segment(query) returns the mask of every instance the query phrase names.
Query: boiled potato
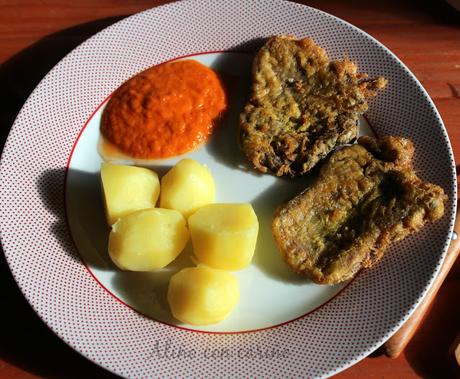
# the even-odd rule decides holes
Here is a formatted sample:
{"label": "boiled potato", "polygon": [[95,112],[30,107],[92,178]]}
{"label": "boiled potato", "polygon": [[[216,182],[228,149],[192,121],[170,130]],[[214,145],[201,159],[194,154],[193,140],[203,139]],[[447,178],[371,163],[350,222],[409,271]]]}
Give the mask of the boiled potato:
{"label": "boiled potato", "polygon": [[203,267],[186,268],[171,277],[169,285],[167,297],[173,316],[182,322],[194,325],[206,325],[216,323],[227,317],[239,300],[239,289],[238,284],[233,275],[225,271],[210,268],[201,266]]}
{"label": "boiled potato", "polygon": [[214,180],[208,168],[196,161],[191,159],[183,159],[174,166],[161,180],[161,186],[162,190],[160,200],[160,206],[164,208],[179,210],[186,218],[200,207],[204,205],[215,201],[215,187]]}
{"label": "boiled potato", "polygon": [[107,221],[109,225],[113,224],[120,218],[140,209],[145,209],[154,207],[158,199],[160,192],[160,184],[157,174],[151,170],[144,168],[131,166],[103,163],[101,167],[101,177]]}
{"label": "boiled potato", "polygon": [[250,264],[252,258],[255,250],[259,226],[256,214],[250,204],[210,204],[201,208],[192,215],[188,220],[194,252],[200,262],[214,268],[232,270],[238,270],[243,268]]}
{"label": "boiled potato", "polygon": [[149,271],[165,267],[177,257],[184,248],[189,238],[189,232],[186,226],[186,221],[179,211],[157,208],[150,209],[142,210],[130,214],[118,220],[113,226],[109,238],[109,254],[115,264],[121,269],[135,271]]}

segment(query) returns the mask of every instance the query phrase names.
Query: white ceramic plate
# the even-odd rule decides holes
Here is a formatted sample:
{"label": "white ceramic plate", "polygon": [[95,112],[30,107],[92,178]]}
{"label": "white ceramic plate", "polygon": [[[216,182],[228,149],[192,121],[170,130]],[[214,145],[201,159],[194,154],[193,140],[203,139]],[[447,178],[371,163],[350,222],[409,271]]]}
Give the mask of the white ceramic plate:
{"label": "white ceramic plate", "polygon": [[[441,264],[453,226],[456,181],[452,153],[442,121],[427,94],[409,71],[385,48],[363,32],[334,17],[308,7],[281,1],[252,2],[234,1],[217,4],[211,1],[185,1],[153,9],[128,18],[104,30],[73,51],[52,70],[32,94],[14,124],[3,154],[1,165],[1,238],[9,264],[21,289],[38,314],[65,341],[88,358],[114,372],[127,377],[218,376],[322,377],[337,372],[362,358],[385,341],[411,313],[428,288]],[[275,206],[305,186],[307,179],[291,181],[260,175],[245,169],[243,157],[236,147],[234,134],[238,116],[247,95],[251,51],[258,47],[262,39],[273,34],[291,34],[311,37],[328,51],[330,57],[339,58],[346,54],[371,76],[382,75],[389,79],[389,87],[372,102],[367,116],[378,135],[402,135],[412,139],[416,147],[416,168],[422,178],[441,185],[450,197],[444,219],[391,248],[376,269],[363,272],[350,284],[332,287],[315,285],[292,274],[279,258],[269,232],[270,218]],[[103,220],[98,173],[101,160],[97,150],[100,114],[109,95],[126,79],[152,65],[185,56],[198,60],[218,70],[226,80],[231,106],[221,126],[206,146],[188,155],[208,165],[215,176],[219,202],[252,202],[259,217],[261,230],[254,262],[250,267],[237,273],[242,295],[240,304],[228,319],[212,327],[198,328],[177,324],[170,316],[164,297],[168,277],[180,267],[193,265],[185,253],[166,270],[152,274],[123,273],[115,269],[106,252],[107,229]],[[178,158],[151,165],[162,173],[176,162]],[[369,132],[362,121],[362,132]]]}

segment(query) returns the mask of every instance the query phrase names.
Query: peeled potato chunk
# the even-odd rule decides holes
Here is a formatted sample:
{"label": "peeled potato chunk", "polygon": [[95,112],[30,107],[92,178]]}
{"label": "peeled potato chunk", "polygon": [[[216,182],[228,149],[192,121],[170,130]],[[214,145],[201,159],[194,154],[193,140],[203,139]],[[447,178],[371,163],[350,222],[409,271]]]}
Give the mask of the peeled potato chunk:
{"label": "peeled potato chunk", "polygon": [[149,271],[165,267],[176,258],[185,247],[189,237],[189,233],[187,228],[185,219],[180,212],[173,210],[157,208],[140,210],[122,218],[113,225],[109,238],[109,254],[114,263],[121,269],[135,271]]}
{"label": "peeled potato chunk", "polygon": [[103,163],[101,167],[101,176],[107,223],[112,226],[118,219],[140,209],[145,209],[154,207],[158,199],[160,192],[160,185],[158,176],[154,171],[144,168],[131,166]]}
{"label": "peeled potato chunk", "polygon": [[214,268],[230,270],[239,270],[249,265],[252,259],[256,245],[259,225],[257,217],[251,205],[249,204],[209,204],[201,208],[192,215],[188,220],[194,252],[199,261],[204,264]]}
{"label": "peeled potato chunk", "polygon": [[228,316],[239,300],[239,289],[237,281],[233,275],[225,271],[204,267],[196,267],[192,268],[185,268],[171,277],[169,285],[167,297],[173,316],[180,321],[194,325],[204,325],[213,324],[221,321]]}
{"label": "peeled potato chunk", "polygon": [[165,175],[161,181],[161,185],[162,191],[159,205],[163,208],[174,209],[180,211],[186,218],[203,205],[215,202],[215,186],[213,177],[209,169],[193,159],[184,159],[179,162],[169,171]]}

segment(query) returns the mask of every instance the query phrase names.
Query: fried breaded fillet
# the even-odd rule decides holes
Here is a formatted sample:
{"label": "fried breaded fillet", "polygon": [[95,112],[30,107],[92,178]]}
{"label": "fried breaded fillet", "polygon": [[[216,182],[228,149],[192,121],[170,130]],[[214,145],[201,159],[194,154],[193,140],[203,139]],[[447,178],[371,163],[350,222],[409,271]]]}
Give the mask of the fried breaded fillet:
{"label": "fried breaded fillet", "polygon": [[377,140],[370,137],[363,137],[358,140],[358,144],[346,147],[334,152],[321,169],[319,177],[315,183],[277,210],[272,223],[272,231],[283,258],[294,271],[308,275],[313,281],[323,284],[335,284],[351,278],[363,267],[370,267],[379,260],[391,242],[400,240],[423,227],[428,222],[438,220],[444,214],[444,204],[447,198],[442,188],[436,185],[422,182],[416,175],[412,167],[413,145],[409,140],[398,137],[387,137]]}
{"label": "fried breaded fillet", "polygon": [[358,128],[357,123],[359,116],[368,109],[366,98],[375,96],[377,91],[386,85],[385,78],[367,79],[367,74],[358,74],[356,64],[349,60],[337,61],[330,61],[324,50],[308,38],[297,40],[289,36],[276,36],[269,39],[256,56],[253,63],[253,73],[252,94],[240,117],[240,140],[243,151],[255,168],[262,172],[270,172],[278,176],[286,175],[293,176],[305,174],[339,145],[349,143],[357,137]]}

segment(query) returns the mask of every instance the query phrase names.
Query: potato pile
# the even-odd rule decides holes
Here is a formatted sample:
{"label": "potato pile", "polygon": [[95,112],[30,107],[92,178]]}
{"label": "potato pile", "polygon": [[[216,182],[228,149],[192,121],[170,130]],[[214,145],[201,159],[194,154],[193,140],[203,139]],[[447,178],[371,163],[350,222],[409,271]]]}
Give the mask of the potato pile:
{"label": "potato pile", "polygon": [[[235,277],[225,270],[239,270],[249,265],[255,250],[258,232],[258,220],[251,204],[215,204],[215,182],[208,168],[191,159],[183,159],[164,175],[160,182],[156,173],[145,168],[103,163],[101,169],[101,178],[107,222],[112,228],[109,237],[109,254],[114,263],[122,270],[139,271],[153,271],[167,266],[183,251],[190,237],[199,266],[184,269],[171,277],[167,297],[173,316],[182,322],[197,325],[215,324],[227,317],[239,300],[239,288]],[[155,207],[159,197],[160,208]]]}

